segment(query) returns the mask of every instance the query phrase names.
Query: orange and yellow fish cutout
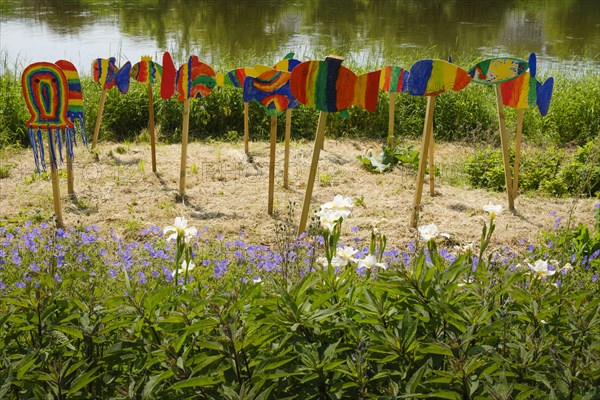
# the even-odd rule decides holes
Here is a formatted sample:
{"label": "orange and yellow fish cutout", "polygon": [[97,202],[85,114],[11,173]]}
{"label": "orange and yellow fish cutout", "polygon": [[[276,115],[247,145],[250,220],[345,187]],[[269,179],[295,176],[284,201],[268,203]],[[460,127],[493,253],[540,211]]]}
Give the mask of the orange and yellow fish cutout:
{"label": "orange and yellow fish cutout", "polygon": [[535,53],[531,53],[529,59],[529,71],[527,71],[515,79],[500,84],[503,104],[510,107],[521,109],[533,107],[537,106],[542,116],[546,115],[548,111],[552,95],[554,81],[552,77],[548,78],[543,84],[536,79],[536,74],[537,70]]}

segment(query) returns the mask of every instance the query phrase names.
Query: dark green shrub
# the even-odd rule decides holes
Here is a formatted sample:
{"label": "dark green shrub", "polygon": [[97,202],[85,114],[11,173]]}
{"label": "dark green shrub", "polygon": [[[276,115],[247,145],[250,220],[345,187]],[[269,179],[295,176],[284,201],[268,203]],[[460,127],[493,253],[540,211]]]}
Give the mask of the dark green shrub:
{"label": "dark green shrub", "polygon": [[[563,150],[551,147],[546,149],[529,149],[522,152],[519,174],[519,190],[523,192],[540,190],[550,194],[560,196],[565,194],[569,190],[562,178],[557,181],[557,177],[565,159],[565,154]],[[488,147],[477,151],[468,158],[465,167],[470,184],[475,187],[501,191],[506,189],[503,159],[501,150]],[[514,165],[514,152],[511,151],[509,158],[512,167]]]}
{"label": "dark green shrub", "polygon": [[470,156],[467,160],[465,167],[469,182],[473,186],[479,188],[485,188],[500,191],[505,190],[505,179],[502,155],[501,151],[488,146],[484,149],[476,151],[474,155]]}
{"label": "dark green shrub", "polygon": [[6,68],[0,76],[0,148],[12,145],[27,145],[29,142],[27,130],[25,124],[29,116],[22,93],[20,81],[20,76],[17,76],[7,69]]}
{"label": "dark green shrub", "polygon": [[559,179],[563,181],[569,193],[590,196],[597,196],[600,192],[600,138],[596,139],[579,148],[577,152],[559,173]]}

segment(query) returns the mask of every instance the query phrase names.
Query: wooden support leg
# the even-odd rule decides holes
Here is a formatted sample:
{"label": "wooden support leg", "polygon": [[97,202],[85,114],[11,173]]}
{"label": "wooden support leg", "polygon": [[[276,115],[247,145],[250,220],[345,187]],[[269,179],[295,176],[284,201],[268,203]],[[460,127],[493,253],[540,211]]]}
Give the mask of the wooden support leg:
{"label": "wooden support leg", "polygon": [[[57,163],[52,159],[50,160],[51,172],[51,179],[53,195],[54,208],[57,228],[64,228],[64,224],[63,220],[61,200],[60,197],[60,193],[59,176]],[[56,154],[56,149],[54,145],[56,139],[50,140],[50,137],[48,141],[49,150],[48,155]],[[50,148],[51,145],[55,148]],[[48,134],[51,135],[50,131]]]}
{"label": "wooden support leg", "polygon": [[67,164],[67,187],[69,196],[73,196],[75,194],[74,189],[74,182],[73,165],[73,161],[68,151],[67,152],[66,156]]}
{"label": "wooden support leg", "polygon": [[155,130],[154,115],[153,96],[152,85],[148,83],[148,96],[149,100],[148,104],[149,110],[149,127],[151,150],[152,169],[153,173],[157,173],[156,160],[156,145]]}
{"label": "wooden support leg", "polygon": [[421,148],[416,187],[411,216],[411,226],[417,228],[419,210],[421,203],[421,201],[424,179],[430,142],[430,137],[429,132],[432,131],[433,123],[433,119],[435,108],[436,96],[429,96],[427,99],[427,105],[424,125],[422,146]]}
{"label": "wooden support leg", "polygon": [[521,157],[522,131],[524,110],[519,108],[517,116],[517,124],[515,144],[515,158],[514,162],[513,191],[513,195],[515,199],[518,195],[519,172]]}
{"label": "wooden support leg", "polygon": [[395,101],[396,93],[390,91],[389,96],[389,115],[388,132],[387,143],[391,148],[394,144],[394,139],[395,117]]}
{"label": "wooden support leg", "polygon": [[249,152],[249,104],[248,102],[244,102],[244,150],[247,155]]}
{"label": "wooden support leg", "polygon": [[298,235],[302,234],[305,231],[309,212],[314,183],[316,176],[320,152],[323,146],[327,116],[327,112],[321,111],[319,117],[318,125],[315,140],[312,160],[303,205],[302,213],[298,231]]}
{"label": "wooden support leg", "polygon": [[503,111],[502,95],[500,85],[496,85],[496,91],[497,107],[502,149],[505,174],[505,182],[508,199],[509,209],[511,212],[515,212],[513,190],[513,181],[511,175],[511,168],[509,156],[509,145],[506,131],[504,109]]}
{"label": "wooden support leg", "polygon": [[277,132],[277,116],[271,116],[270,137],[270,151],[269,174],[269,182],[268,205],[268,214],[271,215],[273,214],[274,193],[275,169],[276,148]]}
{"label": "wooden support leg", "polygon": [[287,109],[286,112],[285,136],[284,141],[285,141],[284,145],[284,154],[283,187],[287,189],[289,186],[289,169],[290,147],[291,127],[292,109]]}
{"label": "wooden support leg", "polygon": [[183,202],[185,194],[186,178],[187,151],[188,142],[189,126],[190,104],[190,99],[186,99],[184,102],[183,120],[182,137],[182,148],[181,152],[180,173],[180,197]]}
{"label": "wooden support leg", "polygon": [[429,168],[429,181],[430,195],[431,197],[435,196],[435,170],[434,147],[433,124],[433,121],[429,133],[430,138],[428,150]]}
{"label": "wooden support leg", "polygon": [[97,118],[92,141],[92,150],[94,150],[96,146],[100,129],[103,112],[104,107],[107,94],[107,89],[103,89],[100,100]]}

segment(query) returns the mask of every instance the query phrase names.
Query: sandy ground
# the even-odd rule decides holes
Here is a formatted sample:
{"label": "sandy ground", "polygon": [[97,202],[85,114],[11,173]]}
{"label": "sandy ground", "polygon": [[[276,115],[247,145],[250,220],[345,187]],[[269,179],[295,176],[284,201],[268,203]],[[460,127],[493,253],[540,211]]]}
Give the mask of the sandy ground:
{"label": "sandy ground", "polygon": [[[82,147],[75,150],[75,200],[67,195],[65,172],[61,172],[61,188],[65,223],[73,226],[95,224],[106,230],[112,229],[126,236],[135,236],[141,229],[154,225],[161,226],[172,224],[175,216],[186,216],[198,229],[208,225],[212,233],[236,238],[241,230],[250,242],[274,242],[276,223],[284,218],[290,201],[295,203],[295,222],[299,221],[314,145],[309,142],[292,142],[289,172],[289,189],[283,189],[283,143],[278,143],[277,154],[274,216],[267,215],[268,187],[269,143],[250,142],[250,158],[244,154],[242,143],[190,143],[188,150],[186,202],[177,201],[179,186],[180,145],[158,145],[157,150],[157,175],[152,172],[149,144],[119,144],[99,143],[97,159]],[[387,235],[391,246],[402,246],[415,238],[416,231],[409,227],[417,174],[411,169],[397,169],[384,175],[374,174],[363,168],[356,157],[370,149],[379,151],[382,144],[368,141],[327,141],[322,152],[312,200],[312,211],[339,193],[357,200],[352,214],[344,225],[344,236],[349,239],[355,235],[348,230],[355,225],[360,228],[358,236],[365,238],[374,224]],[[483,222],[488,218],[481,208],[490,202],[507,207],[506,194],[470,188],[456,182],[466,182],[460,171],[460,163],[475,150],[465,145],[445,144],[436,145],[436,158],[442,174],[436,181],[436,196],[430,198],[428,185],[424,188],[420,224],[434,223],[458,244],[479,240]],[[556,218],[592,224],[594,199],[560,199],[520,195],[516,201],[517,215],[505,212],[498,217],[494,244],[517,245],[520,239],[534,240],[542,229],[551,229]],[[39,215],[48,219],[53,213],[51,184],[49,180],[35,175],[31,150],[3,153],[0,164],[11,166],[9,177],[0,180],[0,225],[12,222],[21,222]]]}

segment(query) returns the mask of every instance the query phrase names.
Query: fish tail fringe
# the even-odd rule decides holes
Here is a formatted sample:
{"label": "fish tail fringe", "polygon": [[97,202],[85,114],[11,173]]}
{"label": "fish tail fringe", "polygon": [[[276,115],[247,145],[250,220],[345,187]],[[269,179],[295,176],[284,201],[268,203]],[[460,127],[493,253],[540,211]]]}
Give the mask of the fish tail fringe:
{"label": "fish tail fringe", "polygon": [[52,129],[48,127],[47,132],[48,136],[48,140],[49,150],[50,156],[51,168],[58,169],[58,168],[55,145],[54,146],[54,141]]}
{"label": "fish tail fringe", "polygon": [[37,142],[38,148],[42,169],[45,173],[46,169],[45,156],[45,152],[43,138],[41,128],[38,128],[37,133]]}
{"label": "fish tail fringe", "polygon": [[64,161],[63,160],[62,141],[63,143],[62,136],[62,132],[60,128],[57,128],[56,131],[56,138],[58,151],[61,165],[62,165]]}

